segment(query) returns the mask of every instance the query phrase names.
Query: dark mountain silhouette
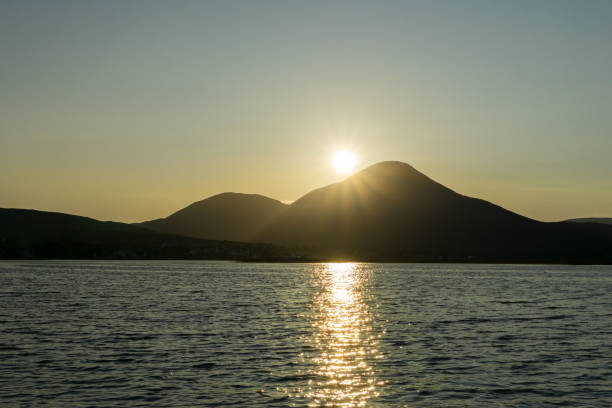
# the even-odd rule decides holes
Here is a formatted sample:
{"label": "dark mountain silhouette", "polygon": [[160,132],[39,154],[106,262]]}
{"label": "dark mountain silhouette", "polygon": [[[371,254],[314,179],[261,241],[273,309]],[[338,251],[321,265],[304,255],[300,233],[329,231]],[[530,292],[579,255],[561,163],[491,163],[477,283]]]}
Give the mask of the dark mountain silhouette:
{"label": "dark mountain silhouette", "polygon": [[589,218],[581,218],[569,219],[566,221],[573,222],[579,222],[594,223],[612,225],[612,218],[600,218],[593,217]]}
{"label": "dark mountain silhouette", "polygon": [[544,223],[524,217],[485,201],[461,195],[434,181],[405,163],[382,161],[342,181],[310,192],[290,205],[259,195],[224,193],[193,204],[165,218],[134,225],[101,221],[67,214],[15,209],[0,209],[0,258],[173,259],[248,259],[252,260],[339,259],[385,261],[446,261],[612,263],[612,226],[593,222],[567,222]]}
{"label": "dark mountain silhouette", "polygon": [[195,239],[176,235],[157,233],[141,227],[115,222],[102,222],[90,218],[60,213],[20,209],[0,209],[0,258],[53,258],[76,259],[238,259],[251,260],[255,259],[284,258],[290,255],[287,250],[264,244],[253,244]]}
{"label": "dark mountain silhouette", "polygon": [[[262,196],[226,195],[215,196],[192,205],[163,220],[149,222],[142,225],[164,231],[200,237],[275,243],[279,245],[299,247],[324,258],[390,260],[528,262],[612,262],[612,226],[570,222],[544,223],[524,217],[486,201],[461,195],[434,181],[405,163],[397,162],[380,162],[340,182],[312,191],[288,206]],[[168,220],[181,214],[180,223]],[[255,221],[253,214],[263,214]]]}
{"label": "dark mountain silhouette", "polygon": [[222,193],[194,203],[165,218],[145,222],[140,225],[156,231],[172,233],[187,236],[206,239],[240,241],[254,241],[262,232],[287,206],[281,202],[261,195],[253,194],[229,193]]}
{"label": "dark mountain silhouette", "polygon": [[465,234],[478,235],[480,231],[490,225],[495,225],[498,230],[508,230],[530,225],[533,221],[482,200],[462,196],[432,180],[405,163],[397,162],[383,162],[372,166],[340,182],[312,191],[296,201],[268,228],[263,237],[273,242],[289,242],[293,244],[308,245],[321,244],[326,247],[341,249],[353,248],[359,250],[390,251],[394,253],[411,248],[440,248],[463,246]]}

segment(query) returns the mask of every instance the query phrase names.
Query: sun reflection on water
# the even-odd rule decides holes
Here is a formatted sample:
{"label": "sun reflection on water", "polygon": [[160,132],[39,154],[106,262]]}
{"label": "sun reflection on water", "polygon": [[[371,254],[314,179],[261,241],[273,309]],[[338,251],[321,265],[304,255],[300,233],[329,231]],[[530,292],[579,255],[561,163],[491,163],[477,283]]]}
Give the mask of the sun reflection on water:
{"label": "sun reflection on water", "polygon": [[322,286],[322,291],[315,299],[312,312],[313,335],[310,341],[314,343],[317,354],[312,357],[313,369],[308,391],[305,396],[310,400],[310,406],[357,407],[365,406],[370,398],[378,395],[377,387],[384,383],[377,380],[371,361],[383,356],[377,349],[378,336],[372,329],[370,312],[364,298],[364,292],[369,276],[367,266],[350,263],[329,263],[316,278]]}

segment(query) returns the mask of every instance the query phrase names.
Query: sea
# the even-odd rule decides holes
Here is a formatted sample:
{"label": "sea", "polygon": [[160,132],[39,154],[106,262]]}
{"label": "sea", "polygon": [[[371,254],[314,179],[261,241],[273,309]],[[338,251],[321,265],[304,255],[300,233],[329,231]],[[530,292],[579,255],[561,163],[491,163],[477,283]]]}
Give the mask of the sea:
{"label": "sea", "polygon": [[353,263],[253,263],[190,261],[1,261],[0,266],[0,407],[558,407],[612,407],[612,266]]}

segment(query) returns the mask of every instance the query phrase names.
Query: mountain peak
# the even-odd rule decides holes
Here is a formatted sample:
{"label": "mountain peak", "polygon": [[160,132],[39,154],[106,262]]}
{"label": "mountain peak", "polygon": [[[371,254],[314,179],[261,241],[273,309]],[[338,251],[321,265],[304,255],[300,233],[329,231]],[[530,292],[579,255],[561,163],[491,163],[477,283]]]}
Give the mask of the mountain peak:
{"label": "mountain peak", "polygon": [[165,218],[150,221],[140,224],[146,227],[161,232],[168,232],[198,238],[222,240],[247,241],[252,241],[254,234],[288,206],[277,200],[258,194],[250,194],[230,192],[224,192],[193,203]]}
{"label": "mountain peak", "polygon": [[259,194],[240,193],[234,192],[224,192],[209,197],[191,204],[192,205],[197,205],[201,203],[205,203],[217,201],[225,201],[229,200],[234,201],[242,201],[251,203],[254,202],[260,202],[264,201],[269,202],[273,202],[284,205],[283,203],[275,199]]}
{"label": "mountain peak", "polygon": [[437,191],[452,192],[452,190],[435,181],[408,164],[400,161],[383,161],[374,164],[368,167],[348,178],[342,183],[362,185],[368,185],[375,189],[381,190],[387,190],[391,193],[402,190],[411,190],[415,192],[427,190],[430,191]]}
{"label": "mountain peak", "polygon": [[405,176],[410,175],[414,176],[417,175],[421,176],[426,177],[425,175],[417,170],[412,166],[406,163],[398,161],[384,161],[373,164],[354,175],[367,174],[378,177],[381,176]]}
{"label": "mountain peak", "polygon": [[416,171],[414,167],[404,162],[390,160],[392,161],[382,161],[369,166],[363,170],[378,169],[394,169],[398,170],[403,169],[410,169]]}

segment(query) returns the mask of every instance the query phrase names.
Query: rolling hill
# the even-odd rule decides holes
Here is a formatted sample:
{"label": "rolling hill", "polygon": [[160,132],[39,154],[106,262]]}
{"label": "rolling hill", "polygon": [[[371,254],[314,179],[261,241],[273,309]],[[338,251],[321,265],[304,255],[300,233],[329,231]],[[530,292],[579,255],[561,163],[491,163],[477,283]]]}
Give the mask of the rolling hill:
{"label": "rolling hill", "polygon": [[233,193],[222,193],[194,203],[182,209],[167,217],[142,223],[140,225],[159,232],[164,232],[205,239],[240,241],[256,241],[259,235],[287,206],[281,202],[261,195]]}
{"label": "rolling hill", "polygon": [[235,259],[252,260],[262,258],[266,259],[287,256],[286,250],[264,244],[254,244],[196,239],[169,234],[157,233],[141,227],[115,222],[104,222],[85,217],[60,213],[21,209],[0,209],[0,258],[27,259],[53,258],[70,259]]}
{"label": "rolling hill", "polygon": [[565,221],[574,222],[579,222],[594,223],[612,225],[612,218],[600,217],[599,218],[595,217],[590,217],[586,218],[579,218],[569,219]]}
{"label": "rolling hill", "polygon": [[405,163],[390,161],[373,165],[343,181],[312,191],[289,205],[258,195],[223,194],[200,201],[166,218],[140,224],[155,230],[204,238],[267,242],[285,246],[298,247],[324,258],[388,260],[527,262],[612,262],[612,226],[568,222],[546,223],[527,218],[486,201],[461,195],[431,179]]}

